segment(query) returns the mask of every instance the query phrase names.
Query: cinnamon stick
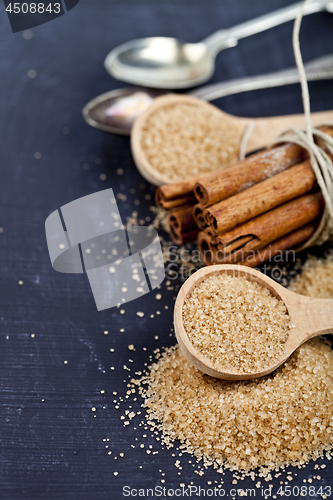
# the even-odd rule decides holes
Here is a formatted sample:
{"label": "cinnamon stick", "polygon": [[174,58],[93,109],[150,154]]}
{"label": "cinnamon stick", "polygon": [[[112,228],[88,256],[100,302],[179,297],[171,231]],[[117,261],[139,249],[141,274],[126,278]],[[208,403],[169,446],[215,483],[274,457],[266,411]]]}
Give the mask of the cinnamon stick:
{"label": "cinnamon stick", "polygon": [[170,212],[168,219],[168,223],[171,230],[175,233],[184,233],[196,227],[195,221],[193,217],[193,206],[189,206],[178,210]]}
{"label": "cinnamon stick", "polygon": [[208,225],[206,221],[205,213],[201,205],[202,204],[197,204],[193,206],[193,217],[196,224],[200,229],[205,229],[207,226]]}
{"label": "cinnamon stick", "polygon": [[214,258],[219,258],[219,262],[235,262],[244,261],[249,253],[266,247],[271,243],[303,226],[312,222],[322,215],[324,207],[324,200],[320,191],[313,193],[304,195],[249,221],[241,226],[213,240],[219,251]]}
{"label": "cinnamon stick", "polygon": [[174,233],[171,228],[170,233],[170,237],[171,235],[172,239],[176,244],[180,245],[195,241],[197,237],[199,232],[199,228],[195,228],[190,230],[183,233]]}
{"label": "cinnamon stick", "polygon": [[155,203],[166,210],[172,210],[176,209],[181,208],[188,205],[193,205],[196,201],[193,192],[189,194],[189,195],[178,198],[167,200],[160,200],[159,203]]}
{"label": "cinnamon stick", "polygon": [[196,197],[198,201],[203,207],[207,207],[245,190],[254,185],[287,169],[292,166],[305,160],[308,156],[307,152],[302,148],[295,144],[286,143],[253,155],[238,163],[222,170],[217,170],[207,175],[196,183],[194,191]]}
{"label": "cinnamon stick", "polygon": [[171,184],[164,185],[157,188],[155,192],[155,202],[157,206],[168,209],[166,206],[169,202],[178,200],[189,197],[193,198],[193,202],[197,201],[194,195],[194,187],[196,183],[207,174],[200,174],[202,175],[192,177],[183,181]]}
{"label": "cinnamon stick", "polygon": [[289,249],[295,248],[309,239],[314,233],[318,226],[319,221],[306,225],[297,230],[290,233],[280,238],[261,250],[256,251],[254,255],[249,255],[242,261],[237,263],[250,267],[255,267],[273,258],[274,256],[279,255]]}
{"label": "cinnamon stick", "polygon": [[215,234],[223,234],[237,226],[246,222],[257,216],[310,191],[317,186],[317,181],[308,159],[307,161],[294,166],[289,169],[261,182],[246,190],[214,205],[206,209],[206,213],[208,218],[210,229]]}
{"label": "cinnamon stick", "polygon": [[216,252],[218,251],[217,247],[213,242],[212,238],[208,235],[206,231],[202,231],[198,233],[197,239],[197,243],[200,254],[202,260],[206,265],[210,265],[215,263],[216,259]]}

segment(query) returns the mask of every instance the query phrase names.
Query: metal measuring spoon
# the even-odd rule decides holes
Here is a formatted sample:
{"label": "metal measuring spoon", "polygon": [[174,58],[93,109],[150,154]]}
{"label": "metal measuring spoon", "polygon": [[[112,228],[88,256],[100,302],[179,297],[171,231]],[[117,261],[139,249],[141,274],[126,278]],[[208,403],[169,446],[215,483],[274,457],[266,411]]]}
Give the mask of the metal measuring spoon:
{"label": "metal measuring spoon", "polygon": [[111,91],[97,97],[92,100],[84,107],[82,112],[84,118],[88,124],[96,128],[112,133],[124,135],[129,135],[131,131],[134,120],[139,116],[151,105],[155,98],[170,93],[167,91],[137,87],[129,87]]}
{"label": "metal measuring spoon", "polygon": [[[171,93],[170,91],[137,87],[130,87],[111,91],[95,98],[86,105],[83,110],[83,116],[87,123],[96,128],[112,133],[126,135],[130,134],[134,120],[146,110],[156,97]],[[187,94],[209,101],[226,96],[248,91],[291,84],[299,82],[299,77],[297,68],[293,68],[271,73],[233,80],[201,87]],[[306,73],[309,81],[333,78],[333,55],[328,55],[311,61],[305,64]]]}
{"label": "metal measuring spoon", "polygon": [[[174,89],[193,87],[206,81],[213,75],[216,55],[222,50],[237,45],[239,39],[261,32],[291,20],[295,19],[303,3],[299,2],[228,29],[218,31],[199,43],[186,43],[175,38],[155,37],[139,39],[128,42],[112,50],[105,59],[105,68],[114,78],[137,85],[142,85],[155,88]],[[304,15],[326,10],[333,13],[333,0],[316,0],[307,5],[304,11]]]}

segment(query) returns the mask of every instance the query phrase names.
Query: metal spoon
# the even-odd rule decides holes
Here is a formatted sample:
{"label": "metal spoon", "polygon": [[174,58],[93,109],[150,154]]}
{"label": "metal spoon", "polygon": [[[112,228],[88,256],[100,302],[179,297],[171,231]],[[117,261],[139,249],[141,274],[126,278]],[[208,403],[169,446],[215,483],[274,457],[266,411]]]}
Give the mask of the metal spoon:
{"label": "metal spoon", "polygon": [[[163,90],[151,89],[140,87],[129,87],[111,91],[94,98],[83,109],[83,116],[87,123],[96,128],[112,133],[129,135],[135,119],[145,111],[155,98],[171,92]],[[253,90],[287,85],[300,82],[297,68],[292,68],[281,71],[223,82],[202,87],[188,93],[190,95],[209,101],[230,95]],[[305,64],[306,73],[309,81],[333,78],[333,55],[328,55],[313,60]]]}
{"label": "metal spoon", "polygon": [[[321,299],[299,295],[288,290],[257,270],[237,265],[217,265],[201,269],[188,278],[180,290],[175,303],[174,316],[174,323],[177,340],[184,355],[196,368],[213,377],[234,380],[242,380],[258,378],[272,372],[285,362],[298,347],[311,338],[333,332],[333,299]],[[233,276],[242,276],[270,290],[273,295],[280,299],[285,303],[291,322],[296,327],[291,329],[280,359],[264,369],[256,372],[238,373],[234,371],[218,371],[210,359],[206,357],[193,346],[184,328],[182,313],[185,299],[194,287],[201,281],[218,273],[226,273]]]}
{"label": "metal spoon", "polygon": [[[239,39],[261,32],[296,18],[303,1],[238,25],[228,29],[218,31],[199,43],[186,43],[175,38],[157,37],[138,39],[125,43],[111,51],[105,59],[105,68],[114,78],[131,83],[156,88],[172,89],[193,87],[206,81],[213,75],[216,55],[222,50],[237,45]],[[304,15],[326,10],[333,13],[333,0],[315,0],[306,6]]]}

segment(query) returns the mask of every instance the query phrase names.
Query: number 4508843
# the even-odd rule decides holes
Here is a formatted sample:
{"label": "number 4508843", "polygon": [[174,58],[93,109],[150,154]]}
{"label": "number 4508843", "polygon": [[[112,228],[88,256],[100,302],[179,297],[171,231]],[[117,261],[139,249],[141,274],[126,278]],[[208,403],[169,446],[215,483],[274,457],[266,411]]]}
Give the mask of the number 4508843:
{"label": "number 4508843", "polygon": [[53,13],[57,14],[61,12],[61,3],[50,3],[46,6],[42,3],[22,3],[15,2],[17,3],[9,3],[6,9],[7,12],[17,14],[21,13],[26,14],[31,13],[29,14],[42,13]]}

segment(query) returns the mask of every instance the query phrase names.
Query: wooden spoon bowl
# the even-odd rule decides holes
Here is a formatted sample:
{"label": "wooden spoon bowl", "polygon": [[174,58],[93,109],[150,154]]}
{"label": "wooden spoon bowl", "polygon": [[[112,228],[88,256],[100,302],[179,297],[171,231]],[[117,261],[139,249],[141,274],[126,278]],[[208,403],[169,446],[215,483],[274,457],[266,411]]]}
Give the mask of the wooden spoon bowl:
{"label": "wooden spoon bowl", "polygon": [[[294,293],[283,287],[259,271],[241,265],[216,265],[201,269],[192,275],[184,284],[179,292],[175,303],[174,314],[174,324],[176,336],[180,347],[185,358],[201,371],[216,378],[235,380],[242,380],[258,378],[271,373],[287,360],[298,347],[311,338],[333,332],[333,299],[322,299],[304,296]],[[269,289],[273,295],[284,302],[292,324],[296,326],[291,329],[280,359],[271,366],[267,366],[264,370],[252,373],[239,373],[235,371],[223,372],[217,370],[213,362],[194,347],[187,334],[183,324],[183,307],[186,298],[199,283],[218,273],[225,273],[233,276],[244,277],[249,280]]]}
{"label": "wooden spoon bowl", "polygon": [[[215,106],[195,97],[180,95],[167,95],[155,99],[153,103],[134,123],[131,134],[131,147],[134,160],[138,169],[144,178],[154,185],[158,186],[175,182],[175,180],[157,170],[151,163],[143,145],[143,139],[144,131],[150,118],[156,113],[171,106],[185,105],[207,109],[214,116],[218,116],[221,122],[221,135],[223,142],[223,148],[221,152],[225,152],[227,159],[223,164],[227,167],[239,159],[239,151],[244,133],[249,133],[245,153],[261,149],[276,139],[283,131],[292,127],[305,128],[304,114],[261,118],[248,118],[238,117],[225,113]],[[333,111],[312,113],[312,122],[314,126],[333,121]],[[228,131],[228,139],[224,138],[223,131]],[[234,154],[230,154],[230,149],[234,149]],[[177,168],[182,171],[181,163]],[[178,179],[182,180],[188,176]]]}

